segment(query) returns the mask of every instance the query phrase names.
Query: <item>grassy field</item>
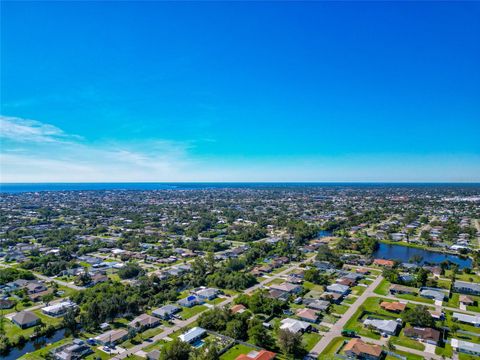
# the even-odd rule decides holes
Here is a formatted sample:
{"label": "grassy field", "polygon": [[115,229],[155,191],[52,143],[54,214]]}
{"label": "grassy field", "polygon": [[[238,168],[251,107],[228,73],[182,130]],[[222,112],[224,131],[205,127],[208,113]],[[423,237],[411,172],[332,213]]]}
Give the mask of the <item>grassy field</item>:
{"label": "grassy field", "polygon": [[180,315],[182,319],[188,319],[193,316],[207,309],[208,308],[204,305],[197,305],[190,308],[183,308],[183,310],[178,314]]}
{"label": "grassy field", "polygon": [[311,333],[305,333],[302,337],[303,342],[306,350],[310,351],[321,338],[321,335],[313,332]]}
{"label": "grassy field", "polygon": [[387,295],[390,287],[391,283],[384,279],[383,279],[373,292],[379,295]]}
{"label": "grassy field", "polygon": [[325,347],[324,351],[320,354],[319,359],[331,359],[336,353],[345,340],[348,340],[348,338],[342,337],[338,337],[334,339]]}
{"label": "grassy field", "polygon": [[238,344],[230,348],[225,354],[221,355],[220,360],[232,360],[236,359],[239,355],[243,354],[247,354],[251,351],[255,349],[242,344]]}
{"label": "grassy field", "polygon": [[392,342],[396,345],[402,346],[422,351],[426,350],[425,349],[425,345],[415,340],[404,336],[403,333],[403,329],[398,337],[391,337]]}

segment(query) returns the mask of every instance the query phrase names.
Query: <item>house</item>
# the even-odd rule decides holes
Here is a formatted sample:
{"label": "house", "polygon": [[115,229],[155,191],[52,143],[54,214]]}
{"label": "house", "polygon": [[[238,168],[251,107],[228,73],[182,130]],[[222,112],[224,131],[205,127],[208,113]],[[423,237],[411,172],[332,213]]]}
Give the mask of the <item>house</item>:
{"label": "house", "polygon": [[474,315],[476,316],[460,313],[453,313],[453,319],[455,319],[460,322],[469,324],[476,327],[480,327],[480,315]]}
{"label": "house", "polygon": [[0,309],[8,309],[12,308],[15,304],[16,303],[12,300],[4,299],[0,299]]}
{"label": "house", "polygon": [[147,353],[146,356],[147,360],[158,360],[160,358],[160,354],[161,354],[160,350],[156,349]]}
{"label": "house", "polygon": [[282,291],[274,289],[270,289],[268,292],[267,297],[274,299],[278,299],[279,300],[284,301],[288,300],[289,296],[289,293]]}
{"label": "house", "polygon": [[232,314],[236,314],[238,313],[240,314],[246,311],[247,310],[245,306],[241,304],[238,304],[231,307],[230,310]]}
{"label": "house", "polygon": [[161,321],[159,318],[144,313],[138,316],[128,323],[128,327],[132,328],[138,331],[139,330],[143,330],[148,328],[152,328],[157,326],[160,325]]}
{"label": "house", "polygon": [[179,339],[184,342],[191,343],[202,338],[206,334],[206,330],[202,328],[198,327],[194,327],[186,332],[179,336]]}
{"label": "house", "polygon": [[397,302],[387,302],[385,301],[380,304],[380,307],[384,309],[385,310],[397,313],[403,312],[405,310],[406,306],[406,304],[405,303]]}
{"label": "house", "polygon": [[454,350],[460,353],[465,353],[467,354],[480,356],[480,344],[478,344],[461,340],[455,339],[451,339],[451,345]]}
{"label": "house", "polygon": [[367,319],[363,322],[364,326],[371,326],[378,330],[379,332],[384,333],[390,335],[396,335],[399,324],[398,322],[393,320],[375,319]]}
{"label": "house", "polygon": [[391,260],[381,259],[374,259],[373,264],[384,267],[390,267],[390,268],[394,266],[395,264],[395,262]]}
{"label": "house", "polygon": [[95,285],[99,283],[106,282],[109,280],[108,276],[107,276],[104,274],[98,273],[93,274],[95,275],[91,275],[91,280],[90,285]]}
{"label": "house", "polygon": [[152,314],[153,316],[166,320],[170,319],[174,314],[180,311],[180,308],[172,304],[170,304],[154,310],[153,309]]}
{"label": "house", "polygon": [[63,315],[70,309],[72,309],[76,307],[75,303],[69,300],[65,301],[63,301],[50,306],[49,306],[42,308],[42,312],[47,315],[54,317],[58,317]]}
{"label": "house", "polygon": [[202,304],[204,301],[197,296],[195,295],[191,295],[178,301],[178,303],[180,306],[187,307],[192,307],[199,304]]}
{"label": "house", "polygon": [[364,342],[358,338],[354,338],[349,341],[345,346],[343,350],[348,357],[365,359],[370,360],[377,360],[383,358],[383,351],[380,345],[372,345]]}
{"label": "house", "polygon": [[480,295],[480,283],[473,283],[462,281],[457,280],[454,282],[453,291],[460,293],[476,295]]}
{"label": "house", "polygon": [[318,311],[323,311],[327,310],[330,305],[330,302],[324,300],[320,300],[306,301],[305,299],[305,303],[307,307]]}
{"label": "house", "polygon": [[431,310],[429,309],[428,311],[432,317],[433,318],[436,320],[441,320],[445,318],[445,314],[440,310],[439,311],[435,310]]}
{"label": "house", "polygon": [[445,299],[446,295],[444,292],[439,289],[427,288],[422,288],[420,291],[419,295],[426,298],[433,299],[438,301],[442,301]]}
{"label": "house", "polygon": [[108,346],[114,345],[122,342],[128,338],[128,331],[124,329],[120,329],[116,330],[111,330],[104,333],[95,337],[95,341],[101,345]]}
{"label": "house", "polygon": [[417,294],[417,290],[414,288],[396,284],[392,285],[391,285],[389,290],[392,295],[399,294]]}
{"label": "house", "polygon": [[219,290],[214,288],[203,288],[195,293],[200,299],[205,300],[211,300],[217,297]]}
{"label": "house", "polygon": [[314,310],[310,309],[307,309],[303,308],[305,309],[300,309],[296,312],[296,316],[297,316],[301,319],[312,323],[316,323],[318,320],[318,316]]}
{"label": "house", "polygon": [[343,278],[337,279],[336,283],[342,285],[344,285],[350,287],[354,286],[356,283],[356,281],[355,280],[344,277]]}
{"label": "house", "polygon": [[343,295],[347,294],[350,290],[349,286],[339,284],[335,283],[337,284],[333,284],[326,287],[327,291],[330,292],[337,293]]}
{"label": "house", "polygon": [[470,296],[466,295],[460,295],[459,299],[460,303],[467,306],[471,306],[474,305],[475,301]]}
{"label": "house", "polygon": [[274,284],[269,287],[272,289],[277,290],[289,293],[290,294],[296,294],[302,291],[302,287],[298,285],[285,282],[281,284]]}
{"label": "house", "polygon": [[406,327],[404,330],[404,335],[411,338],[418,339],[425,342],[430,344],[437,345],[441,338],[441,333],[437,330],[432,328],[410,327]]}
{"label": "house", "polygon": [[282,320],[281,319],[281,324],[280,329],[287,330],[291,332],[296,333],[300,332],[302,333],[310,329],[312,325],[306,322],[290,318],[286,318]]}
{"label": "house", "polygon": [[93,350],[83,341],[79,339],[75,339],[70,343],[68,343],[57,348],[52,351],[53,357],[57,360],[78,360],[84,357],[93,353]]}
{"label": "house", "polygon": [[253,351],[252,351],[247,354],[242,354],[238,356],[235,360],[271,360],[275,358],[276,354],[276,353],[265,350],[261,350],[259,351],[255,350]]}
{"label": "house", "polygon": [[343,296],[342,294],[331,292],[325,292],[319,296],[321,297],[319,298],[335,303],[339,303],[341,300]]}
{"label": "house", "polygon": [[16,314],[12,317],[11,321],[20,327],[20,328],[25,329],[36,325],[40,322],[40,318],[34,313],[30,311],[21,311]]}

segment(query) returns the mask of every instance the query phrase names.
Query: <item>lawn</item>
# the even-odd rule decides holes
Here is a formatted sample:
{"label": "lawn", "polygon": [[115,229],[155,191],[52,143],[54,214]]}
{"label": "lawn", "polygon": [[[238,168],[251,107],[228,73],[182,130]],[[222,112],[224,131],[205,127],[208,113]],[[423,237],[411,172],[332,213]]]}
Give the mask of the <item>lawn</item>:
{"label": "lawn", "polygon": [[[398,354],[407,358],[407,360],[423,360],[424,358],[424,357],[417,355],[405,352],[399,350],[395,350],[394,353]],[[398,358],[390,355],[387,355],[385,359],[386,360],[398,360]]]}
{"label": "lawn", "polygon": [[408,300],[425,303],[426,304],[434,304],[434,300],[425,298],[422,297],[409,294],[396,294],[398,295],[394,295],[398,298]]}
{"label": "lawn", "polygon": [[452,358],[453,354],[453,350],[450,344],[445,344],[445,347],[436,346],[435,352],[437,355],[444,356],[449,359]]}
{"label": "lawn", "polygon": [[362,286],[354,286],[356,287],[352,287],[351,290],[352,294],[356,295],[360,295],[359,296],[363,294],[363,293],[366,289],[366,287]]}
{"label": "lawn", "polygon": [[268,286],[270,286],[276,284],[281,284],[285,282],[285,280],[280,278],[276,278],[266,284]]}
{"label": "lawn", "polygon": [[379,295],[387,295],[390,287],[391,283],[384,279],[383,279],[373,292]]}
{"label": "lawn", "polygon": [[396,345],[402,346],[422,351],[426,350],[425,349],[425,345],[413,339],[407,337],[403,335],[403,328],[399,336],[397,337],[391,336],[391,341]]}
{"label": "lawn", "polygon": [[331,312],[334,313],[339,314],[343,314],[347,311],[348,307],[349,306],[343,305],[333,304]]}
{"label": "lawn", "polygon": [[343,342],[348,339],[344,337],[336,337],[326,346],[324,350],[320,355],[318,359],[328,359],[333,358],[333,356],[337,353],[338,349],[342,346]]}
{"label": "lawn", "polygon": [[457,293],[452,293],[452,295],[449,299],[446,306],[451,307],[459,308],[459,294]]}
{"label": "lawn", "polygon": [[183,308],[183,310],[179,313],[179,317],[180,315],[182,319],[188,319],[194,316],[207,309],[208,308],[204,305],[197,305],[190,308]]}
{"label": "lawn", "polygon": [[50,344],[34,352],[23,355],[20,359],[25,360],[44,360],[49,352],[49,351],[62,345],[72,340],[72,338],[65,338],[63,339],[58,341],[53,344]]}
{"label": "lawn", "polygon": [[305,333],[302,337],[305,348],[308,351],[310,351],[316,344],[321,338],[321,335],[317,334],[319,333],[310,332],[312,333]]}
{"label": "lawn", "polygon": [[[15,324],[9,320],[4,320],[4,330],[6,335],[12,342],[16,340],[20,335],[22,335],[27,338],[34,333],[35,326],[26,329],[22,329]],[[46,326],[52,325],[56,325],[61,324],[62,318],[53,318],[45,315],[39,310],[32,311],[37,315]]]}
{"label": "lawn", "polygon": [[242,344],[237,344],[228,350],[227,352],[220,356],[220,360],[232,360],[236,359],[239,355],[243,354],[247,354],[251,351],[255,349]]}

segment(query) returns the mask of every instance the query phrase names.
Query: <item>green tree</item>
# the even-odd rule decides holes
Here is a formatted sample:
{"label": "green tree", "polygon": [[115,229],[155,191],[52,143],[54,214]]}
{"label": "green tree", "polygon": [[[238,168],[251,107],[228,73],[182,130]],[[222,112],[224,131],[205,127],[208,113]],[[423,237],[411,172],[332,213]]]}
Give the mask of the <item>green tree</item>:
{"label": "green tree", "polygon": [[188,343],[184,342],[177,338],[170,342],[168,346],[163,346],[160,355],[160,360],[189,360],[189,355],[193,350],[192,346]]}

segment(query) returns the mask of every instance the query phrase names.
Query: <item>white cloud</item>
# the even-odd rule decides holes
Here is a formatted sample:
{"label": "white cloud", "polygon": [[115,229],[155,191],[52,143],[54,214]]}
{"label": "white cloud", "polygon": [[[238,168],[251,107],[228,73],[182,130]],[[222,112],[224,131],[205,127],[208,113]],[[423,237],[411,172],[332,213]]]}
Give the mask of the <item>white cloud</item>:
{"label": "white cloud", "polygon": [[47,143],[65,141],[73,137],[66,134],[59,128],[55,126],[34,120],[18,118],[16,117],[0,116],[0,138],[11,140],[17,142],[26,142]]}

